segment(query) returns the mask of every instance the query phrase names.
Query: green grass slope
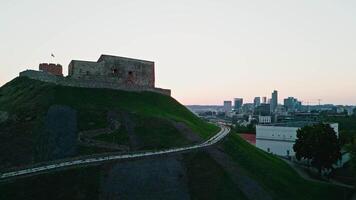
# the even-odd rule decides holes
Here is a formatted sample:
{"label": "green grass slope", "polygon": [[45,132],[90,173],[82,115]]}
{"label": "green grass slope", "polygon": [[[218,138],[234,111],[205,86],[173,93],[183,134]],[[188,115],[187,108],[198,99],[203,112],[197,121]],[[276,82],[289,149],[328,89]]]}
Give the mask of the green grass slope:
{"label": "green grass slope", "polygon": [[[100,128],[106,126],[106,118],[105,113],[109,110],[124,110],[133,114],[138,120],[136,130],[142,138],[146,138],[144,145],[148,148],[160,147],[151,144],[163,143],[169,146],[175,145],[174,141],[181,143],[187,142],[173,134],[175,130],[168,126],[166,120],[157,124],[155,122],[166,119],[183,122],[202,137],[207,138],[217,131],[216,127],[202,121],[171,97],[147,92],[140,93],[108,90],[102,89],[87,89],[63,87],[23,78],[18,78],[3,86],[0,90],[0,109],[16,115],[21,126],[16,126],[17,134],[26,138],[26,134],[30,134],[29,130],[35,126],[51,105],[58,104],[71,106],[79,112],[79,126],[81,130]],[[246,199],[242,189],[234,182],[233,173],[240,173],[251,178],[257,183],[274,199],[321,199],[325,200],[338,199],[349,199],[352,191],[338,186],[308,181],[299,176],[291,167],[279,158],[264,152],[251,145],[242,139],[236,133],[232,133],[215,148],[224,153],[238,166],[237,171],[228,170],[222,165],[209,152],[190,152],[184,154],[182,162],[186,169],[187,180],[181,180],[187,182],[191,199]],[[48,198],[60,188],[62,192],[60,198],[73,197],[77,199],[98,198],[101,172],[107,168],[103,167],[90,167],[57,172],[6,183],[0,183],[0,198],[19,199],[23,197],[30,199],[39,199],[44,195]],[[110,137],[100,137],[104,141],[117,141],[123,136],[113,135]],[[155,131],[150,133],[144,130],[154,127]],[[91,153],[95,153],[90,148],[86,150]],[[21,142],[17,147],[22,148]],[[169,136],[160,139],[163,135]],[[129,140],[124,137],[120,140]],[[69,179],[74,181],[68,184]],[[29,148],[22,151],[30,151]]]}
{"label": "green grass slope", "polygon": [[312,200],[317,199],[349,199],[352,190],[332,185],[308,181],[299,176],[289,165],[277,157],[262,151],[258,149],[242,139],[241,137],[236,134],[232,134],[224,141],[223,145],[225,152],[233,158],[235,162],[239,164],[249,176],[260,183],[271,195],[275,199],[301,199],[305,200],[308,199]]}
{"label": "green grass slope", "polygon": [[[285,163],[278,158],[259,150],[243,140],[237,135],[230,135],[226,140],[221,143],[221,149],[235,161],[242,168],[234,173],[242,173],[248,176],[258,183],[273,199],[290,200],[345,200],[350,199],[352,192],[351,190],[327,184],[318,183],[307,181],[302,178]],[[0,199],[61,199],[70,197],[73,199],[98,199],[102,192],[99,188],[103,178],[103,172],[108,170],[108,164],[104,164],[100,166],[81,168],[55,172],[22,179],[12,182],[0,182]],[[181,161],[186,170],[186,177],[180,180],[187,183],[190,199],[248,199],[245,195],[240,187],[234,182],[231,174],[211,157],[209,153],[204,152],[192,152],[184,153]],[[164,161],[165,157],[155,158]],[[57,195],[58,190],[61,192]]]}
{"label": "green grass slope", "polygon": [[247,199],[236,184],[232,181],[230,175],[226,172],[222,166],[221,166],[206,153],[204,152],[194,152],[184,155],[184,161],[186,166],[188,178],[189,192],[192,199],[202,199],[206,200],[223,199],[237,199],[242,200]]}
{"label": "green grass slope", "polygon": [[[196,116],[172,97],[150,92],[131,92],[116,90],[67,87],[57,85],[34,80],[24,77],[19,77],[6,84],[0,88],[0,111],[4,111],[8,112],[11,119],[4,123],[0,123],[0,169],[6,166],[17,166],[33,162],[38,146],[43,145],[39,137],[44,137],[39,134],[43,126],[43,121],[50,106],[55,105],[63,105],[68,106],[77,111],[77,118],[79,131],[94,130],[108,127],[108,120],[107,116],[109,111],[124,113],[134,125],[133,130],[136,136],[139,140],[140,147],[135,148],[139,150],[167,148],[175,146],[179,146],[186,145],[190,143],[174,126],[172,123],[174,121],[183,123],[202,138],[207,138],[213,135],[218,131],[218,127],[203,121]],[[120,130],[120,135],[115,135],[96,137],[98,139],[105,142],[112,142],[121,145],[133,145],[127,143],[128,139],[127,132]],[[87,147],[80,147],[79,154],[98,153],[106,150],[101,149],[95,149]]]}
{"label": "green grass slope", "polygon": [[[18,116],[25,117],[37,116],[44,113],[48,110],[49,106],[54,104],[67,105],[79,110],[80,119],[79,123],[80,129],[100,128],[105,126],[105,119],[103,111],[107,110],[120,109],[146,116],[150,116],[164,118],[173,120],[183,122],[202,137],[207,138],[214,134],[217,130],[216,126],[205,123],[177,101],[171,97],[151,92],[132,92],[104,89],[92,89],[60,86],[30,79],[23,77],[19,77],[6,84],[0,88],[0,110],[7,111],[18,114]],[[95,124],[89,124],[88,121],[96,118]]]}

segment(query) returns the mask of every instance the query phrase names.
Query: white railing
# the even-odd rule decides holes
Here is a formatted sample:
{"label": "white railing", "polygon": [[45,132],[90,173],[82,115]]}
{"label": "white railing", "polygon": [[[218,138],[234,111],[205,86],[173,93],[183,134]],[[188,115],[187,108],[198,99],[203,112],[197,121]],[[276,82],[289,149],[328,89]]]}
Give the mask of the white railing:
{"label": "white railing", "polygon": [[220,126],[221,130],[215,135],[208,140],[200,144],[184,147],[162,150],[155,151],[137,152],[130,153],[122,155],[110,155],[100,156],[92,158],[87,158],[83,159],[79,158],[76,160],[65,161],[63,162],[51,164],[30,168],[0,174],[0,179],[10,178],[13,177],[23,175],[31,174],[39,172],[43,172],[48,171],[54,169],[63,168],[71,166],[87,164],[112,160],[116,160],[133,158],[144,157],[180,152],[190,150],[206,147],[214,144],[218,142],[226,136],[230,132],[230,128],[224,126]]}

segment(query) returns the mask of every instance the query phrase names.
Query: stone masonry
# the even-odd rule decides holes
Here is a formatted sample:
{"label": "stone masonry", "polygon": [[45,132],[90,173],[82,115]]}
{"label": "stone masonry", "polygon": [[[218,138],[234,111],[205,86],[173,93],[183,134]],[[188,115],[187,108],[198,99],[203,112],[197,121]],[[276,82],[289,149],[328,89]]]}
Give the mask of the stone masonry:
{"label": "stone masonry", "polygon": [[101,55],[97,62],[89,61],[72,60],[68,67],[68,77],[59,76],[57,72],[53,72],[52,68],[48,69],[43,67],[41,71],[27,70],[20,73],[20,76],[25,76],[34,79],[66,86],[90,88],[104,88],[131,91],[148,91],[155,92],[170,96],[171,91],[167,89],[155,88],[155,75],[154,62],[129,58],[107,55]]}
{"label": "stone masonry", "polygon": [[43,63],[39,64],[39,69],[40,71],[44,71],[57,76],[63,76],[62,67],[60,64],[46,63]]}
{"label": "stone masonry", "polygon": [[118,83],[126,87],[146,87],[153,88],[155,87],[154,66],[154,62],[115,56],[101,55],[97,62],[83,61],[74,60],[70,62],[69,67],[69,72],[68,76],[77,79],[93,80]]}

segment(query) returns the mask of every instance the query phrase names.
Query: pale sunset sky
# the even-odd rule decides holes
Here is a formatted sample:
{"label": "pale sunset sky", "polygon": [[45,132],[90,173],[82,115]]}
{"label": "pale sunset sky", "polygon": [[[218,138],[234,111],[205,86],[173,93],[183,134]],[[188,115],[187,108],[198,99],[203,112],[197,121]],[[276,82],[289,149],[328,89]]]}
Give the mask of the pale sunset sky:
{"label": "pale sunset sky", "polygon": [[[279,101],[288,96],[293,96],[303,100],[317,103],[317,99],[322,99],[322,103],[347,104],[356,104],[356,0],[350,0],[250,0],[246,1],[232,0],[181,0],[177,1],[157,0],[120,0],[110,1],[64,0],[57,1],[41,0],[0,0],[0,86],[16,77],[20,71],[27,69],[37,69],[40,62],[53,62],[62,64],[67,75],[67,66],[72,59],[96,61],[101,54],[109,54],[155,61],[156,71],[156,86],[172,89],[172,95],[183,104],[222,104],[223,100],[227,100],[242,96],[245,102],[251,102],[255,96],[270,96],[273,89],[279,90]],[[51,58],[51,52],[57,57]]]}

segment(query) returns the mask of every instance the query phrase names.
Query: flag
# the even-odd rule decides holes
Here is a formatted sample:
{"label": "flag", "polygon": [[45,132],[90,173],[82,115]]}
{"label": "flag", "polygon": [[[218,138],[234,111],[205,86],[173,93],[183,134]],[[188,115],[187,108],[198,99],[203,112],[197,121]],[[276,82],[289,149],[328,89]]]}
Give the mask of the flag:
{"label": "flag", "polygon": [[52,52],[51,57],[55,57],[53,53]]}

